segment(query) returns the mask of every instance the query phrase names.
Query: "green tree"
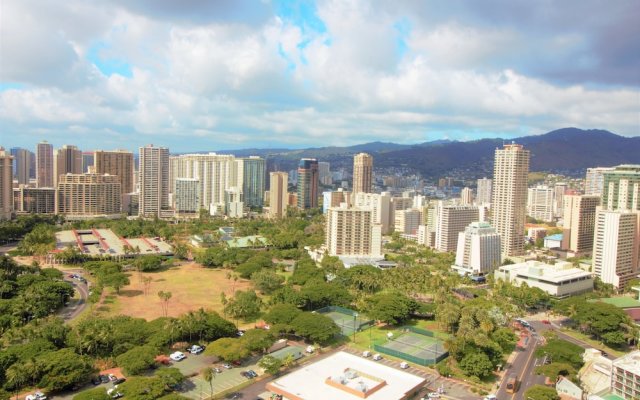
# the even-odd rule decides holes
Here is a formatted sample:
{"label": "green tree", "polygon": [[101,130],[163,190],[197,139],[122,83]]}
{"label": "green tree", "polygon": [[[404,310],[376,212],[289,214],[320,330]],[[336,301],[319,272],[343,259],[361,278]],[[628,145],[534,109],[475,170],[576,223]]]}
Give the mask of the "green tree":
{"label": "green tree", "polygon": [[46,353],[40,356],[36,360],[40,377],[38,387],[50,391],[55,391],[70,388],[79,383],[86,381],[90,375],[94,370],[92,361],[87,357],[78,355],[71,348],[66,348],[54,352]]}
{"label": "green tree", "polygon": [[172,367],[164,367],[157,370],[154,375],[161,380],[164,384],[167,390],[174,390],[178,388],[184,381],[186,377],[182,373],[178,368]]}
{"label": "green tree", "polygon": [[505,354],[513,351],[518,341],[518,337],[515,335],[511,329],[505,327],[496,329],[491,335],[491,338],[500,346]]}
{"label": "green tree", "polygon": [[261,299],[257,296],[255,292],[251,290],[245,291],[238,291],[231,300],[230,300],[225,308],[225,313],[235,319],[243,319],[248,320],[255,317],[259,314],[262,303]]}
{"label": "green tree", "polygon": [[226,361],[237,361],[247,357],[250,353],[244,342],[237,338],[221,338],[209,344],[205,351],[205,354],[214,355]]}
{"label": "green tree", "polygon": [[213,397],[213,381],[216,377],[216,373],[214,369],[210,367],[205,367],[201,372],[202,375],[204,380],[209,384],[210,390],[210,396]]}
{"label": "green tree", "polygon": [[553,362],[547,365],[543,365],[536,368],[536,373],[543,375],[554,381],[556,380],[558,376],[563,376],[567,377],[572,380],[575,380],[577,372],[575,368],[571,365],[567,363]]}
{"label": "green tree", "polygon": [[102,387],[97,387],[99,388],[94,388],[80,393],[74,396],[72,400],[111,400],[111,397],[107,393],[106,388]]}
{"label": "green tree", "polygon": [[290,323],[297,335],[304,337],[313,342],[326,343],[341,332],[339,328],[332,319],[323,315],[314,313],[303,312]]}
{"label": "green tree", "polygon": [[255,286],[261,293],[265,294],[269,294],[280,287],[284,282],[284,277],[270,270],[264,269],[259,270],[261,271],[256,272],[251,275],[251,279]]}
{"label": "green tree", "polygon": [[246,331],[240,339],[245,345],[248,350],[253,352],[258,351],[265,352],[276,341],[273,335],[270,331],[262,329],[251,329]]}
{"label": "green tree", "polygon": [[264,320],[271,324],[290,324],[292,320],[296,318],[301,312],[297,307],[291,304],[275,304],[264,316]]}
{"label": "green tree", "polygon": [[368,316],[375,320],[383,321],[388,324],[396,324],[409,318],[411,313],[416,309],[416,302],[402,294],[398,293],[386,292],[388,293],[380,293],[373,296],[368,300],[367,311]]}
{"label": "green tree", "polygon": [[271,375],[277,374],[281,368],[283,364],[281,360],[275,357],[270,355],[266,355],[259,361],[258,365]]}
{"label": "green tree", "polygon": [[541,385],[534,385],[526,389],[524,393],[524,398],[535,400],[560,400],[560,397],[557,392],[554,388]]}
{"label": "green tree", "polygon": [[546,344],[536,349],[536,356],[540,357],[549,356],[553,362],[562,363],[566,363],[577,369],[581,368],[583,364],[582,356],[584,349],[579,346],[564,340],[551,338],[547,340]]}
{"label": "green tree", "polygon": [[481,352],[471,352],[463,357],[459,364],[460,368],[469,376],[475,376],[479,378],[484,378],[490,376],[494,368],[493,364],[489,358],[485,353]]}
{"label": "green tree", "polygon": [[129,375],[138,375],[147,370],[155,365],[155,357],[157,354],[157,350],[150,346],[147,345],[143,346],[137,346],[116,357],[117,364]]}
{"label": "green tree", "polygon": [[159,377],[132,377],[125,382],[119,385],[119,391],[127,398],[139,400],[154,400],[159,398],[166,393],[165,384]]}

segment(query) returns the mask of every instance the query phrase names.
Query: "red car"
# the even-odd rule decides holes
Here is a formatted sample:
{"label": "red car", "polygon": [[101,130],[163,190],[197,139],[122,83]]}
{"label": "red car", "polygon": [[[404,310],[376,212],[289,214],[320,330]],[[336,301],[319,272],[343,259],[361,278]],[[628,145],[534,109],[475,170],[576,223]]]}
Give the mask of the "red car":
{"label": "red car", "polygon": [[549,325],[550,323],[550,321],[548,320],[542,320],[541,322],[544,324]]}

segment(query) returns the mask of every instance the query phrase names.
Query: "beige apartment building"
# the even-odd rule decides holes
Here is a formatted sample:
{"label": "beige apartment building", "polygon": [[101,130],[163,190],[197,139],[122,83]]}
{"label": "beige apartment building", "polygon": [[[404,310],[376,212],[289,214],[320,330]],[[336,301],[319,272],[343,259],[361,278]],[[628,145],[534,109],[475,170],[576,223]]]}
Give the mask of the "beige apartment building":
{"label": "beige apartment building", "polygon": [[161,217],[161,211],[169,209],[169,148],[157,147],[150,145],[139,148],[139,177],[140,181],[139,200],[139,215],[143,217]]}
{"label": "beige apartment building", "polygon": [[108,218],[116,218],[121,216],[121,196],[120,183],[118,177],[111,175],[85,174],[66,174],[59,177],[58,181],[56,210],[58,214],[62,214],[68,219],[86,219],[99,217]]}
{"label": "beige apartment building", "polygon": [[457,247],[459,233],[464,232],[467,226],[479,219],[479,212],[478,207],[472,206],[443,206],[438,209],[437,214],[437,221],[435,237],[435,247],[438,251],[447,252],[452,252],[456,251]]}
{"label": "beige apartment building", "polygon": [[495,153],[494,172],[492,194],[492,224],[501,238],[503,257],[523,255],[524,251],[524,235],[526,216],[527,192],[530,152],[521,145],[513,144],[505,144],[502,149],[496,149]]}
{"label": "beige apartment building", "polygon": [[44,141],[37,144],[36,153],[36,181],[37,187],[54,187],[54,169],[53,146],[46,141]]}
{"label": "beige apartment building", "polygon": [[60,175],[73,174],[83,174],[82,166],[83,167],[82,153],[76,146],[70,145],[64,145],[62,148],[55,150],[54,157],[54,187],[57,187],[57,183]]}
{"label": "beige apartment building", "polygon": [[356,207],[348,207],[345,203],[338,207],[329,208],[327,214],[325,242],[330,256],[347,256],[376,257],[381,255],[382,238],[381,225],[373,223],[373,212],[369,209],[364,209]]}
{"label": "beige apartment building", "polygon": [[269,216],[272,218],[281,218],[286,216],[286,210],[289,202],[288,187],[288,173],[284,172],[270,172],[270,179],[269,202]]}
{"label": "beige apartment building", "polygon": [[564,195],[564,211],[563,213],[564,219],[563,240],[562,249],[571,251],[576,254],[590,253],[593,248],[594,231],[595,223],[596,209],[600,203],[600,196],[576,195]]}
{"label": "beige apartment building", "polygon": [[134,176],[135,170],[133,153],[125,150],[103,151],[99,150],[94,152],[93,166],[96,174],[107,174],[117,176],[120,183],[122,193],[125,194],[134,192]]}
{"label": "beige apartment building", "polygon": [[353,192],[358,193],[362,192],[367,193],[372,193],[373,171],[373,157],[366,153],[360,153],[354,156],[353,177]]}
{"label": "beige apartment building", "polygon": [[13,190],[14,200],[14,208],[16,213],[56,214],[56,188],[34,188],[23,185],[20,185],[20,187]]}

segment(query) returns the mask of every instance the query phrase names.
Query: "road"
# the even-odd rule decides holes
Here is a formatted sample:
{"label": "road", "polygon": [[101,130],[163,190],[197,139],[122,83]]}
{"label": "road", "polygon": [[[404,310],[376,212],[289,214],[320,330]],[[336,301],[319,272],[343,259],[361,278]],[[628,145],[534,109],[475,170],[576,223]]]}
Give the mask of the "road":
{"label": "road", "polygon": [[70,299],[68,305],[63,307],[58,313],[66,322],[68,322],[76,318],[84,311],[88,304],[87,301],[89,293],[87,284],[69,277],[69,274],[75,274],[73,273],[81,274],[84,272],[81,268],[76,270],[67,270],[63,271],[64,276],[64,280],[72,284],[79,295],[79,298]]}
{"label": "road", "polygon": [[[524,350],[520,350],[518,355],[505,372],[500,388],[496,394],[498,400],[523,400],[523,394],[526,389],[532,385],[544,383],[544,377],[535,374],[535,367],[542,364],[543,360],[539,359],[535,356],[535,351],[541,342],[537,335],[531,335],[527,346]],[[519,390],[514,394],[510,394],[506,392],[506,382],[511,374],[516,374],[519,382],[521,382]]]}

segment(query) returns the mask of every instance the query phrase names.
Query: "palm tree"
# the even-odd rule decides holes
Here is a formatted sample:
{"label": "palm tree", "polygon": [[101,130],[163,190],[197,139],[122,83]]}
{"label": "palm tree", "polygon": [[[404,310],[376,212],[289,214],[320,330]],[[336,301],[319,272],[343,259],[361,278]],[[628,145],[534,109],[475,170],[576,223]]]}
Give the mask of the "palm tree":
{"label": "palm tree", "polygon": [[203,379],[209,383],[210,389],[210,396],[213,397],[213,380],[215,379],[216,375],[216,374],[215,370],[210,367],[205,367],[201,372],[203,376]]}
{"label": "palm tree", "polygon": [[159,291],[157,296],[161,299],[163,308],[163,313],[166,318],[168,315],[168,304],[169,300],[172,296],[172,293],[170,292]]}

